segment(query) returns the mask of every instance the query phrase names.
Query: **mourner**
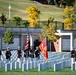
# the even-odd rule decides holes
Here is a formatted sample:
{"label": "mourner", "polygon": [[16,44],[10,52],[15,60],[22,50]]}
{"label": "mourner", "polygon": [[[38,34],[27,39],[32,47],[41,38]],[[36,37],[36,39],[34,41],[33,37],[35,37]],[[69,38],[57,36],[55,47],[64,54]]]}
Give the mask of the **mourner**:
{"label": "mourner", "polygon": [[24,50],[25,54],[24,52],[25,55],[24,55],[27,59],[29,56],[29,49],[30,48],[26,49],[26,45]]}
{"label": "mourner", "polygon": [[73,48],[71,52],[71,62],[74,63],[75,61],[75,49]]}
{"label": "mourner", "polygon": [[40,57],[40,51],[38,47],[37,46],[35,52],[35,56],[38,60]]}
{"label": "mourner", "polygon": [[0,59],[1,61],[1,56],[2,54],[0,49],[0,51]]}
{"label": "mourner", "polygon": [[75,52],[75,63],[76,61],[76,50]]}
{"label": "mourner", "polygon": [[32,61],[33,61],[34,55],[34,51],[32,47],[30,47],[29,54]]}
{"label": "mourner", "polygon": [[18,57],[18,61],[20,61],[22,56],[22,51],[20,46],[19,46],[17,51]]}
{"label": "mourner", "polygon": [[24,61],[26,61],[29,57],[29,48],[27,49],[25,45],[24,54]]}
{"label": "mourner", "polygon": [[10,48],[8,47],[7,46],[6,55],[6,59],[9,60],[10,60],[11,54]]}

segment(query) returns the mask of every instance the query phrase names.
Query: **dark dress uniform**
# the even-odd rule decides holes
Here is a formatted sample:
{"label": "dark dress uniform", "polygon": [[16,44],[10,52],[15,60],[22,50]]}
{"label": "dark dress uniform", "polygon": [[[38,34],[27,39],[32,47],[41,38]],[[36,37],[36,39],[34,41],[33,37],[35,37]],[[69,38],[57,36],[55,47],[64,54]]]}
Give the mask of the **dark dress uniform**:
{"label": "dark dress uniform", "polygon": [[29,51],[30,50],[26,49],[24,51],[24,57],[28,58],[29,56]]}
{"label": "dark dress uniform", "polygon": [[0,59],[1,61],[1,56],[2,54],[0,49],[0,51]]}
{"label": "dark dress uniform", "polygon": [[6,53],[6,59],[9,60],[10,60],[11,54],[10,50],[7,50]]}
{"label": "dark dress uniform", "polygon": [[72,50],[71,53],[71,58],[74,58],[75,56],[75,50]]}
{"label": "dark dress uniform", "polygon": [[19,49],[17,55],[18,53],[18,58],[21,58],[22,56],[22,51],[20,50]]}
{"label": "dark dress uniform", "polygon": [[26,57],[26,50],[24,50],[24,57]]}
{"label": "dark dress uniform", "polygon": [[38,49],[36,49],[35,52],[35,57],[39,59],[40,54],[40,50]]}
{"label": "dark dress uniform", "polygon": [[0,57],[2,54],[0,49],[0,51]]}
{"label": "dark dress uniform", "polygon": [[73,64],[75,61],[75,51],[73,47],[73,50],[71,52],[71,63]]}
{"label": "dark dress uniform", "polygon": [[33,58],[34,58],[34,50],[32,49],[30,49],[30,57]]}

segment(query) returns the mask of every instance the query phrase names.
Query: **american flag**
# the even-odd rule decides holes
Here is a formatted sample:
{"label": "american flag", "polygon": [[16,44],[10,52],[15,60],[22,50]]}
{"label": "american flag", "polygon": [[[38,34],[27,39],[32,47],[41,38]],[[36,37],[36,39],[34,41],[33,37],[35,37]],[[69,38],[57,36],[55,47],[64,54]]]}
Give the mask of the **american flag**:
{"label": "american flag", "polygon": [[27,35],[26,40],[26,44],[25,49],[29,49],[30,47],[30,39],[29,35]]}

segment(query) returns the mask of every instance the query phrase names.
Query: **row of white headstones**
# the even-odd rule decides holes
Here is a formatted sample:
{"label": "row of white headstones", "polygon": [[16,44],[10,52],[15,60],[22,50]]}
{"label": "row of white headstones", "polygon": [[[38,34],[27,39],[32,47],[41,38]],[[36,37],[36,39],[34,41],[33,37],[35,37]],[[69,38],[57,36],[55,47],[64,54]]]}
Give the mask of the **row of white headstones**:
{"label": "row of white headstones", "polygon": [[22,71],[30,70],[31,69],[38,68],[38,72],[39,71],[45,70],[50,68],[54,68],[54,71],[57,71],[63,69],[67,67],[71,67],[71,70],[74,70],[75,65],[73,64],[71,64],[71,60],[70,57],[71,59],[70,55],[71,57],[70,53],[64,54],[66,53],[55,53],[57,52],[53,53],[48,52],[48,59],[49,57],[48,61],[45,61],[44,57],[43,56],[41,52],[40,57],[40,59],[37,59],[35,58],[31,60],[30,59],[29,57],[27,60],[23,61],[24,58],[23,57],[21,61],[17,61],[17,51],[12,51],[11,61],[10,59],[10,61],[6,61],[5,56],[5,51],[2,52],[2,53],[3,57],[2,55],[0,63],[0,68],[5,68],[5,71],[10,71],[10,70],[22,68]]}

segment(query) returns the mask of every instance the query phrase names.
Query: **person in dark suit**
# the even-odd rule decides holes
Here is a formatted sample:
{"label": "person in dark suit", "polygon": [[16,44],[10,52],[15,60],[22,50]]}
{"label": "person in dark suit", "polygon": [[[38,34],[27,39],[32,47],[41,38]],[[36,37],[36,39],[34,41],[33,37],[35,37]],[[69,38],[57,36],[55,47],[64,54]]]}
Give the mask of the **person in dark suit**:
{"label": "person in dark suit", "polygon": [[1,61],[1,56],[2,54],[0,49],[0,51],[0,59]]}
{"label": "person in dark suit", "polygon": [[10,60],[11,54],[10,48],[8,47],[7,46],[6,55],[6,59],[9,60]]}
{"label": "person in dark suit", "polygon": [[76,50],[75,52],[75,63],[76,61]]}
{"label": "person in dark suit", "polygon": [[34,55],[34,50],[31,46],[29,52],[31,61],[33,61]]}
{"label": "person in dark suit", "polygon": [[24,51],[24,55],[27,59],[29,56],[29,49],[30,48],[26,49],[26,45]]}
{"label": "person in dark suit", "polygon": [[75,49],[73,48],[71,52],[71,63],[73,64],[75,61]]}
{"label": "person in dark suit", "polygon": [[22,51],[20,46],[19,45],[17,52],[18,56],[18,60],[16,61],[20,61],[22,56]]}
{"label": "person in dark suit", "polygon": [[30,52],[29,50],[30,54],[30,57],[33,58],[34,58],[34,51],[32,47],[30,47]]}
{"label": "person in dark suit", "polygon": [[38,60],[40,57],[40,51],[38,47],[37,46],[35,52],[35,56]]}
{"label": "person in dark suit", "polygon": [[75,64],[75,50],[74,47],[71,51],[71,70],[73,70],[73,67],[72,69],[74,62]]}
{"label": "person in dark suit", "polygon": [[73,48],[71,52],[71,58],[74,58],[75,56],[75,49]]}
{"label": "person in dark suit", "polygon": [[24,54],[24,61],[27,61],[29,57],[29,47],[27,50],[25,45]]}

